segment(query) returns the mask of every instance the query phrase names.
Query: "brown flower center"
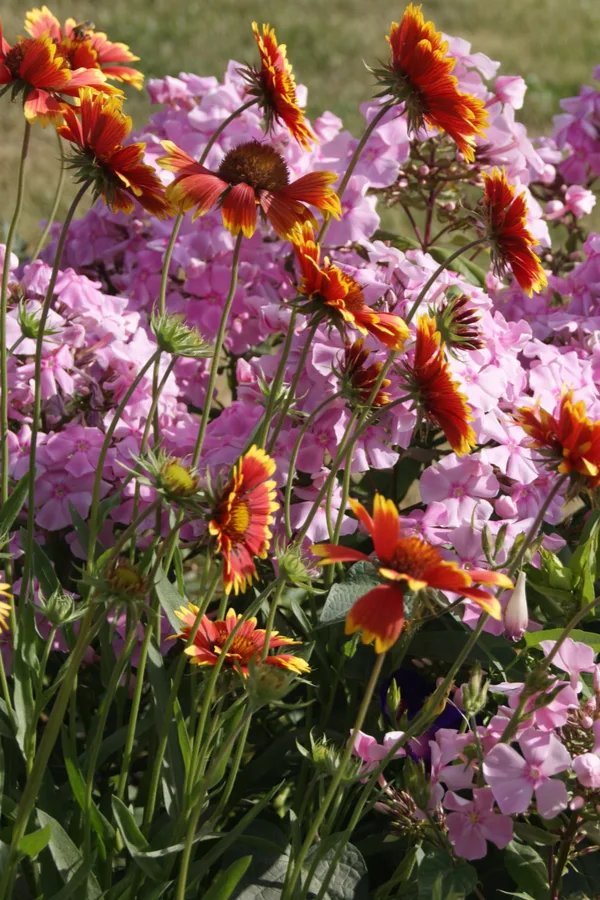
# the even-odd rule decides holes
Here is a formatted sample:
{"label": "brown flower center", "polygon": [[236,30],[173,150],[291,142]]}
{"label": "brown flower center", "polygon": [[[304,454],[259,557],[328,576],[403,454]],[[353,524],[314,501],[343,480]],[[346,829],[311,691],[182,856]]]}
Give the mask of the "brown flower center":
{"label": "brown flower center", "polygon": [[441,558],[436,548],[416,537],[399,538],[393,553],[391,561],[391,567],[398,572],[419,580],[425,572],[432,566],[441,562]]}
{"label": "brown flower center", "polygon": [[231,185],[246,183],[256,190],[276,191],[282,189],[289,184],[289,174],[287,166],[282,156],[270,145],[252,141],[240,145],[234,148],[226,154],[218,170],[218,176]]}
{"label": "brown flower center", "polygon": [[18,43],[11,48],[4,58],[4,63],[12,75],[16,80],[19,76],[20,67],[25,55],[25,49],[22,43]]}

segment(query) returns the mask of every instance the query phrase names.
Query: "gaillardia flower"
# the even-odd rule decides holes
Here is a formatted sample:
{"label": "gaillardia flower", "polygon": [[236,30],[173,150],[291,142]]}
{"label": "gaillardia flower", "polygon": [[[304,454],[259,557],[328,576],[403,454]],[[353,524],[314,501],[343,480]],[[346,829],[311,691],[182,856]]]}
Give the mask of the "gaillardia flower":
{"label": "gaillardia flower", "polygon": [[[224,620],[211,621],[205,614],[201,619],[193,641],[185,650],[192,663],[199,666],[214,666],[221,655],[225,642],[241,618],[233,609],[229,609]],[[248,667],[251,660],[259,661],[263,655],[267,631],[256,628],[257,618],[250,618],[242,624],[225,655],[225,663],[231,667],[239,666],[244,676],[248,675]],[[288,654],[275,654],[265,656],[264,664],[286,669],[300,675],[310,672],[310,667],[304,659]],[[191,603],[176,610],[176,614],[183,624],[182,630],[177,636],[185,640],[189,637],[198,615],[198,607]],[[277,631],[271,631],[268,646],[269,650],[284,646],[299,645],[299,641],[281,636]]]}
{"label": "gaillardia flower", "polygon": [[223,578],[226,593],[244,591],[258,577],[254,557],[266,558],[272,535],[269,527],[273,520],[273,513],[279,508],[275,498],[275,482],[270,479],[276,470],[275,462],[260,448],[254,446],[235,463],[230,479],[221,492],[209,524],[209,533],[216,538],[217,551],[222,554],[224,563]]}
{"label": "gaillardia flower", "polygon": [[95,31],[93,26],[90,22],[78,23],[72,18],[67,19],[62,29],[59,21],[47,7],[43,6],[26,12],[25,29],[30,36],[36,38],[48,35],[58,45],[60,54],[66,58],[72,68],[100,69],[106,77],[130,84],[138,89],[142,89],[144,77],[140,71],[122,63],[136,62],[139,58],[132,53],[126,44],[110,42],[105,33]]}
{"label": "gaillardia flower", "polygon": [[320,246],[315,242],[312,228],[306,224],[294,245],[294,248],[302,278],[297,291],[308,297],[311,302],[305,309],[318,315],[327,315],[335,326],[342,330],[344,323],[357,330],[365,336],[368,332],[391,349],[402,350],[409,333],[408,327],[399,316],[388,313],[377,312],[366,306],[361,287],[352,277],[344,272],[326,257],[323,266],[319,265],[320,255]]}
{"label": "gaillardia flower", "polygon": [[[372,518],[359,502],[350,500],[352,510],[371,535],[373,540],[378,571],[384,582],[364,595],[351,607],[346,619],[346,633],[351,634],[361,629],[363,643],[375,642],[375,652],[380,653],[387,651],[398,639],[404,624],[404,589],[418,591],[429,588],[452,592],[471,599],[494,618],[501,619],[501,609],[498,599],[483,589],[473,586],[478,583],[512,587],[510,579],[501,573],[474,569],[467,571],[459,568],[458,563],[444,560],[437,548],[417,536],[402,536],[399,512],[393,502],[376,493]],[[369,560],[367,555],[351,548],[330,544],[320,544],[312,546],[312,552],[321,558],[320,565]]]}
{"label": "gaillardia flower", "polygon": [[530,446],[536,449],[547,461],[549,466],[564,474],[574,474],[582,476],[588,486],[594,488],[600,485],[600,421],[592,421],[587,416],[584,402],[580,401],[573,403],[573,391],[565,391],[561,397],[558,415],[554,416],[538,406],[520,408],[515,416],[515,420],[530,437]]}
{"label": "gaillardia flower", "polygon": [[57,129],[61,136],[75,145],[76,151],[71,161],[71,167],[77,169],[79,182],[89,180],[93,183],[95,196],[102,196],[107,206],[114,212],[131,213],[134,208],[134,198],[149,212],[159,218],[167,218],[172,211],[161,182],[152,168],[143,162],[145,145],[141,142],[122,146],[132,127],[131,119],[123,114],[118,100],[85,89],[81,95],[81,106],[77,109],[67,108],[64,112],[65,123]]}
{"label": "gaillardia flower", "polygon": [[476,436],[469,423],[473,418],[465,396],[459,391],[457,383],[452,379],[450,370],[441,348],[441,339],[434,320],[425,314],[417,320],[416,343],[412,362],[405,364],[403,375],[418,407],[429,421],[441,428],[454,452],[461,455],[469,452],[476,442]]}
{"label": "gaillardia flower", "polygon": [[425,22],[420,7],[410,3],[400,23],[392,23],[388,40],[391,50],[391,59],[388,65],[373,71],[383,88],[382,94],[392,94],[399,102],[404,102],[410,131],[415,132],[427,124],[448,134],[455,142],[468,162],[474,160],[475,135],[483,135],[488,117],[483,101],[458,89],[458,80],[451,74],[456,61],[448,55],[448,45],[432,22]]}
{"label": "gaillardia flower", "polygon": [[206,213],[218,204],[221,209],[224,225],[234,235],[241,233],[250,238],[256,229],[258,207],[280,237],[285,240],[296,239],[304,222],[317,223],[306,205],[311,205],[336,218],[341,218],[340,200],[330,186],[338,178],[334,172],[320,171],[309,173],[290,183],[288,168],[283,158],[272,146],[254,141],[246,142],[235,147],[225,155],[217,172],[213,172],[198,163],[170,141],[161,142],[168,155],[159,159],[159,164],[177,175],[167,189],[167,197],[184,211],[196,207],[193,219]]}
{"label": "gaillardia flower", "polygon": [[458,351],[477,350],[482,348],[485,344],[481,332],[477,326],[480,320],[480,315],[477,310],[468,306],[471,298],[459,292],[451,295],[449,291],[446,300],[433,314],[440,337],[441,343],[450,355],[456,357]]}
{"label": "gaillardia flower", "polygon": [[482,173],[485,183],[483,202],[483,211],[488,238],[490,242],[493,269],[499,277],[503,277],[508,268],[512,271],[520,287],[530,296],[535,292],[541,291],[547,284],[547,279],[538,257],[531,248],[538,243],[527,227],[527,205],[525,192],[515,196],[515,188],[508,183],[504,170],[494,169],[491,174]]}
{"label": "gaillardia flower", "polygon": [[[0,600],[0,633],[9,629],[9,619],[11,608],[10,604]],[[10,599],[12,595],[9,590],[10,585],[6,583],[0,583],[0,595]]]}
{"label": "gaillardia flower", "polygon": [[257,97],[265,117],[266,131],[271,132],[274,122],[282,122],[292,136],[306,150],[310,150],[310,141],[317,142],[317,138],[306,124],[303,111],[297,103],[295,78],[292,73],[292,67],[286,57],[286,45],[277,43],[275,30],[267,24],[263,24],[261,34],[255,21],[252,25],[261,60],[261,69],[247,68],[240,71],[243,76],[250,84],[249,94]]}
{"label": "gaillardia flower", "polygon": [[65,98],[78,98],[81,89],[87,87],[114,93],[114,89],[107,85],[105,76],[99,69],[83,67],[74,69],[48,33],[39,37],[19,39],[12,47],[4,39],[0,24],[0,85],[12,85],[12,96],[14,100],[20,93],[23,98],[25,117],[30,123],[39,118],[43,126],[51,121],[60,121],[68,102]]}
{"label": "gaillardia flower", "polygon": [[[382,362],[367,363],[370,351],[364,348],[364,340],[360,338],[352,343],[347,343],[344,349],[344,354],[339,373],[343,383],[345,394],[356,404],[367,403],[383,366]],[[384,378],[378,391],[373,401],[373,407],[381,407],[387,405],[392,397],[384,389],[391,384],[391,380]]]}

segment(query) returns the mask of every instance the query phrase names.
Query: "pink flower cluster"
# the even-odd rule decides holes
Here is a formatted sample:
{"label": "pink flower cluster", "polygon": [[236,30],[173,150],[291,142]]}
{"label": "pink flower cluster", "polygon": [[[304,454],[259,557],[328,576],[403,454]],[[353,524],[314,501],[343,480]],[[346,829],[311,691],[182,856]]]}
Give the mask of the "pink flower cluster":
{"label": "pink flower cluster", "polygon": [[[566,673],[570,681],[554,676],[548,688],[549,702],[540,704],[540,693],[529,693],[524,708],[524,718],[505,742],[504,735],[518,708],[524,685],[517,683],[492,684],[491,691],[506,697],[508,705],[500,705],[484,724],[477,724],[475,731],[440,728],[429,742],[430,759],[426,775],[427,810],[414,810],[416,820],[427,811],[444,826],[457,854],[467,859],[477,859],[486,855],[488,840],[501,849],[511,842],[515,817],[537,814],[544,819],[552,819],[566,809],[577,810],[583,806],[590,792],[600,789],[600,665],[591,646],[566,638],[550,661],[552,667]],[[361,732],[352,750],[363,762],[362,775],[369,775],[393,749],[395,758],[402,756],[402,732],[393,731],[384,735],[382,744]],[[547,658],[552,653],[556,641],[543,641],[540,646]],[[383,774],[379,777],[388,797],[393,797],[393,787]],[[456,691],[451,702],[461,710],[461,691]],[[408,743],[411,754],[420,745],[417,737]],[[586,672],[593,683],[588,685],[580,677]],[[381,808],[393,816],[383,801]]]}

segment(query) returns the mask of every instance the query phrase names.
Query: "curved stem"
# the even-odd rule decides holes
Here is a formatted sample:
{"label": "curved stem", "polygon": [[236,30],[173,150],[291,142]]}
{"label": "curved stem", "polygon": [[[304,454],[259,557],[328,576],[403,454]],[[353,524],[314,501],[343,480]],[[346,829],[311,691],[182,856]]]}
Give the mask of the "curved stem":
{"label": "curved stem", "polygon": [[269,441],[268,452],[272,452],[279,434],[287,416],[289,409],[294,401],[298,384],[302,376],[309,351],[320,322],[317,320],[309,327],[304,345],[297,363],[290,387],[282,407],[279,417]]}
{"label": "curved stem", "polygon": [[209,382],[206,394],[200,426],[193,454],[192,467],[196,467],[199,461],[208,424],[216,383],[220,358],[224,342],[227,325],[233,302],[237,285],[240,251],[244,233],[240,232],[237,236],[233,253],[230,285],[228,295],[223,310],[215,342],[214,351],[209,377]]}
{"label": "curved stem", "polygon": [[[357,164],[364,148],[374,130],[382,119],[392,107],[394,103],[387,103],[382,105],[364,131],[351,158],[346,171],[340,183],[337,193],[341,201],[341,199]],[[327,218],[324,222],[318,235],[317,242],[321,243],[329,227],[331,219]]]}
{"label": "curved stem", "polygon": [[364,722],[385,658],[385,653],[377,655],[366,689],[353,726],[350,739],[347,744],[338,767],[333,776],[327,792],[315,815],[302,846],[295,860],[290,878],[284,887],[281,900],[291,900],[296,896],[295,889],[302,872],[302,866],[317,834],[320,826],[336,794],[344,776],[347,765],[351,757],[354,746]]}
{"label": "curved stem", "polygon": [[100,491],[104,465],[113,435],[122,414],[133,394],[149,369],[162,352],[159,348],[145,363],[132,382],[117,408],[107,429],[98,459],[94,482],[89,520],[89,533],[87,553],[87,572],[93,571],[98,530],[98,510],[100,498]]}
{"label": "curved stem", "polygon": [[298,312],[296,308],[293,308],[291,314],[284,344],[282,349],[278,366],[269,393],[264,415],[257,438],[257,445],[260,447],[265,447],[271,421],[283,379],[286,365],[293,340]]}
{"label": "curved stem", "polygon": [[249,108],[258,103],[258,98],[253,98],[238,108],[219,125],[208,141],[199,159],[199,164],[202,165],[205,161],[214,143],[231,122],[235,120],[239,115]]}
{"label": "curved stem", "polygon": [[441,273],[447,269],[455,259],[470,249],[486,244],[486,240],[482,238],[478,238],[466,244],[459,248],[453,253],[441,264],[438,267],[423,287],[413,305],[404,319],[406,324],[410,323],[430,288],[435,282]]}
{"label": "curved stem", "polygon": [[560,896],[560,887],[563,873],[568,863],[570,849],[577,832],[581,820],[578,812],[574,810],[561,842],[561,846],[550,888],[550,900],[559,900]]}
{"label": "curved stem", "polygon": [[66,160],[63,147],[63,142],[57,132],[58,145],[61,161],[61,166],[59,174],[59,178],[50,213],[45,226],[40,235],[29,260],[29,265],[33,264],[39,255],[44,245],[53,224],[56,218],[61,201],[67,169]]}
{"label": "curved stem", "polygon": [[6,327],[8,300],[8,286],[12,249],[23,206],[25,174],[25,165],[28,152],[31,130],[30,122],[26,122],[24,130],[17,181],[17,191],[14,210],[6,239],[0,296],[0,437],[1,467],[1,503],[5,503],[8,497],[8,455],[6,443],[8,432],[8,384]]}
{"label": "curved stem", "polygon": [[41,381],[42,361],[45,328],[53,296],[69,227],[79,204],[91,183],[86,181],[80,188],[72,202],[65,218],[59,238],[50,279],[38,323],[38,334],[36,342],[34,373],[34,401],[31,425],[29,464],[27,534],[24,568],[21,592],[21,601],[25,602],[28,596],[31,574],[34,534],[35,495],[37,440],[40,425],[42,385]]}
{"label": "curved stem", "polygon": [[288,475],[286,485],[284,501],[284,518],[286,533],[289,540],[292,540],[292,531],[290,517],[290,512],[291,496],[293,489],[293,483],[295,476],[295,469],[297,457],[303,440],[309,428],[313,425],[324,408],[331,402],[337,399],[341,396],[341,391],[339,391],[327,398],[320,404],[316,408],[307,418],[300,429],[290,457]]}

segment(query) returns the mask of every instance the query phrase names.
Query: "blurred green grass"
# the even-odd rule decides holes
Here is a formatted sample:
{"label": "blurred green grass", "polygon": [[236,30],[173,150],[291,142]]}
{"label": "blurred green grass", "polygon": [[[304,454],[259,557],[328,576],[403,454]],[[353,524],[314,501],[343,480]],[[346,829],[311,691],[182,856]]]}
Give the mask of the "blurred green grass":
{"label": "blurred green grass", "polygon": [[[79,21],[91,20],[113,40],[125,41],[141,58],[140,66],[149,78],[184,71],[221,76],[228,59],[244,62],[257,59],[250,24],[253,19],[274,25],[279,39],[286,42],[297,80],[307,85],[309,93],[308,114],[313,117],[327,108],[341,116],[347,126],[356,132],[362,126],[358,105],[372,94],[372,83],[362,61],[372,64],[387,57],[385,37],[391,21],[401,18],[405,3],[360,0],[264,0],[252,2],[248,0],[130,0],[126,3],[109,0],[102,3],[79,0],[73,4],[60,0],[50,6],[61,20],[70,15]],[[561,98],[577,93],[582,82],[591,82],[591,71],[600,61],[600,0],[491,0],[430,0],[422,5],[425,14],[442,30],[470,41],[475,49],[502,63],[502,74],[522,74],[529,86],[521,118],[535,134],[548,131]],[[31,150],[27,205],[20,233],[29,240],[35,232],[35,223],[46,214],[51,204],[57,167],[57,153],[54,134],[36,127]],[[0,188],[4,199],[1,218],[6,220],[10,214],[22,124],[21,111],[3,99],[0,111],[4,137],[0,149]],[[11,0],[3,6],[3,32],[9,41],[22,32],[25,7]],[[140,125],[152,109],[146,96],[129,89],[128,112]]]}

